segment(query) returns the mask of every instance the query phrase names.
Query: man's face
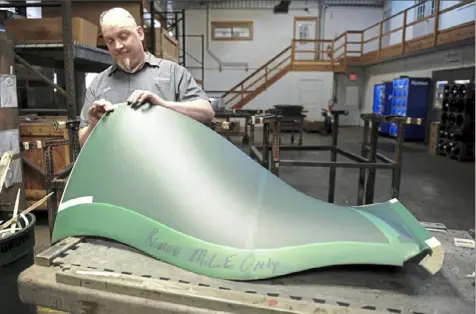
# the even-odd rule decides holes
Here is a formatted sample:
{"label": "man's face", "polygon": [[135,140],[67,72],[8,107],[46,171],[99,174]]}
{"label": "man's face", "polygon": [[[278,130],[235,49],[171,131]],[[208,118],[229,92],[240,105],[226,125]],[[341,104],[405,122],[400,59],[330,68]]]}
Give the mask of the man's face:
{"label": "man's face", "polygon": [[143,29],[138,26],[123,26],[111,24],[107,24],[102,26],[101,30],[109,52],[117,64],[126,71],[130,72],[136,67],[139,60],[144,52],[142,44],[144,37]]}

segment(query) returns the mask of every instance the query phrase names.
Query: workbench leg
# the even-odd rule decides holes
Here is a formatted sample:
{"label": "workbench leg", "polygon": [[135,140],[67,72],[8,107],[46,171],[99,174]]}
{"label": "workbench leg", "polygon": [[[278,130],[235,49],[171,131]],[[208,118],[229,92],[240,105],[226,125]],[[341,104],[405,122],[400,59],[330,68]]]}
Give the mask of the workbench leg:
{"label": "workbench leg", "polygon": [[44,150],[45,151],[44,158],[45,158],[46,174],[45,182],[47,195],[53,191],[53,195],[47,199],[47,206],[48,224],[50,236],[51,239],[54,223],[54,203],[57,197],[53,186],[54,168],[54,162],[52,152],[52,146],[46,143]]}
{"label": "workbench leg", "polygon": [[[370,156],[369,163],[377,163],[378,136],[378,131],[380,123],[373,121],[370,132]],[[372,204],[374,200],[375,185],[376,175],[376,168],[369,168],[368,173],[366,185],[366,189],[365,204]]]}
{"label": "workbench leg", "polygon": [[279,176],[279,172],[280,148],[280,120],[278,118],[274,123],[274,125],[272,135],[272,155],[271,172],[275,174],[277,176]]}
{"label": "workbench leg", "polygon": [[[331,162],[336,162],[337,160],[337,154],[338,136],[339,116],[335,114],[334,119],[332,126],[332,137],[331,158]],[[328,202],[330,203],[334,203],[335,187],[336,172],[336,168],[335,165],[331,165],[329,171],[329,179]]]}
{"label": "workbench leg", "polygon": [[[255,142],[255,125],[251,123],[250,124],[249,128],[250,132],[249,136],[248,147],[249,154],[252,158],[253,156],[251,146],[254,146]],[[253,159],[255,159],[254,157]]]}
{"label": "workbench leg", "polygon": [[300,121],[299,132],[299,140],[298,145],[301,146],[303,145],[303,129],[304,121],[304,117],[301,117]]}
{"label": "workbench leg", "polygon": [[[357,205],[363,205],[365,201],[364,196],[365,198],[365,189],[367,172],[368,168],[360,168],[359,170],[358,189],[358,194]],[[361,156],[365,158],[368,158],[368,149],[367,149],[369,133],[369,126],[370,122],[368,120],[364,120],[364,124],[362,140],[361,147]]]}
{"label": "workbench leg", "polygon": [[262,155],[263,159],[262,163],[263,167],[269,170],[269,138],[270,124],[268,123],[264,123],[263,126],[263,132]]}
{"label": "workbench leg", "polygon": [[398,198],[399,196],[401,179],[402,167],[402,156],[404,137],[404,124],[399,122],[397,133],[397,142],[395,148],[394,163],[394,167],[392,171],[392,198]]}
{"label": "workbench leg", "polygon": [[244,132],[242,140],[242,144],[245,145],[249,144],[249,137],[250,121],[249,117],[246,117],[245,120],[245,125]]}

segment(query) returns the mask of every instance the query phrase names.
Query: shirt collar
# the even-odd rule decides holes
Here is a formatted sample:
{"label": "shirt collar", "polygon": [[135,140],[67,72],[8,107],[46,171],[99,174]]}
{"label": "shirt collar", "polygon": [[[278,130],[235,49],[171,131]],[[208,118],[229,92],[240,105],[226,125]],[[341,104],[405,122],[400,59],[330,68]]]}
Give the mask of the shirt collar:
{"label": "shirt collar", "polygon": [[[158,58],[151,54],[152,53],[146,52],[147,56],[144,64],[137,72],[141,70],[146,64],[150,66],[157,67],[159,67],[161,62],[161,59]],[[110,76],[118,70],[123,70],[116,64],[118,63],[114,63],[111,67],[108,76]]]}

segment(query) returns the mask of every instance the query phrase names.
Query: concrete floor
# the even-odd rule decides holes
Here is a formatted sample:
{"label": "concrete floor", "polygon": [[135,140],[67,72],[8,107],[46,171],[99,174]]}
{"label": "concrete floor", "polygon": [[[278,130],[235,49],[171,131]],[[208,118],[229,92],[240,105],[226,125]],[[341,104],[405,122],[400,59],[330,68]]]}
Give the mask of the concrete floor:
{"label": "concrete floor", "polygon": [[[403,170],[399,200],[421,221],[444,223],[450,229],[466,230],[475,227],[475,166],[473,162],[459,162],[439,156],[431,156],[428,152],[427,146],[420,143],[404,143]],[[325,168],[281,167],[280,172],[280,177],[293,187],[309,195],[327,201],[329,170]],[[335,203],[348,206],[357,204],[358,169],[337,169]],[[360,152],[361,128],[348,128],[342,127],[339,133],[339,147],[356,153]],[[377,170],[374,202],[386,201],[391,198],[391,170]],[[49,237],[45,212],[37,212],[38,224],[36,230],[36,251],[40,252],[49,246]],[[281,159],[329,160],[330,156],[328,152],[282,152]],[[323,137],[314,133],[304,133],[304,145],[330,145],[331,137]],[[393,158],[393,146],[394,140],[380,137],[379,142],[380,152]],[[283,144],[290,144],[290,134],[284,133],[282,137]],[[258,131],[255,137],[258,143],[261,136]],[[350,161],[344,157],[339,157],[338,161]],[[238,142],[241,138],[232,138]]]}

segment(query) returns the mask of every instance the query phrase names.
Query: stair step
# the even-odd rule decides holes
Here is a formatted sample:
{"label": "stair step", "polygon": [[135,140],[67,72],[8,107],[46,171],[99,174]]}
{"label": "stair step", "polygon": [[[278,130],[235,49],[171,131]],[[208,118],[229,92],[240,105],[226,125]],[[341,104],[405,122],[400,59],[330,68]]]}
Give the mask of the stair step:
{"label": "stair step", "polygon": [[318,60],[314,61],[308,61],[310,60],[303,61],[299,60],[295,60],[292,64],[292,71],[312,71],[335,72],[339,72],[343,70],[343,64],[340,62],[334,62],[333,64],[329,61]]}
{"label": "stair step", "polygon": [[[306,61],[299,60],[295,60],[293,63],[293,65],[306,66],[306,65],[310,66],[327,65],[331,65],[331,62],[329,61],[324,61],[320,60],[314,61],[310,61],[306,60]],[[337,66],[338,65],[340,65],[340,62],[334,62],[333,64]]]}

